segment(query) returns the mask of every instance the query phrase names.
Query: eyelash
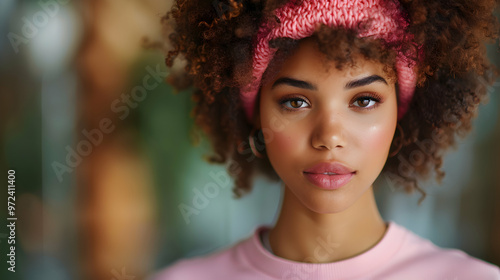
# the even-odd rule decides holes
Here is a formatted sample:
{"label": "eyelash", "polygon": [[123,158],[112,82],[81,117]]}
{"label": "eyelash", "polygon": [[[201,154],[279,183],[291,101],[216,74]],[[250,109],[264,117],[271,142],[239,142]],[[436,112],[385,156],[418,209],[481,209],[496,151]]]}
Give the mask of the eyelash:
{"label": "eyelash", "polygon": [[368,99],[372,100],[376,102],[375,104],[368,108],[361,107],[357,106],[353,106],[357,108],[355,109],[364,110],[371,110],[377,108],[380,104],[382,99],[381,96],[375,93],[366,93],[360,96],[355,99],[355,102],[359,100]]}
{"label": "eyelash", "polygon": [[285,103],[291,101],[302,101],[307,103],[303,98],[297,97],[282,97],[284,98],[279,98],[281,99],[277,102],[280,104],[282,110],[289,111],[295,111],[299,109],[301,108],[290,108],[286,106],[284,106]]}
{"label": "eyelash", "polygon": [[[378,94],[374,93],[366,93],[354,99],[354,103],[360,100],[369,99],[375,101],[376,103],[370,107],[366,108],[365,108],[358,106],[352,106],[354,107],[358,110],[363,110],[365,111],[374,109],[379,106],[381,101],[381,97]],[[285,103],[291,101],[302,101],[307,103],[308,102],[304,99],[299,97],[282,97],[278,102],[280,105],[282,110],[289,111],[295,111],[301,108],[290,108],[286,106],[284,106]]]}

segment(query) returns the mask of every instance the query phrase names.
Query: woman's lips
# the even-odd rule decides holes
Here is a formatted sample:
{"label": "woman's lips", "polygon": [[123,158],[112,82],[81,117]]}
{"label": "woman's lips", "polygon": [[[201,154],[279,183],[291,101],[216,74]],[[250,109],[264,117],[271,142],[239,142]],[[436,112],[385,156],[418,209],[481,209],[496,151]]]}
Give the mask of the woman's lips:
{"label": "woman's lips", "polygon": [[311,182],[315,185],[321,188],[331,190],[338,189],[348,183],[351,179],[354,176],[355,172],[344,174],[330,174],[314,173],[304,172],[305,177]]}

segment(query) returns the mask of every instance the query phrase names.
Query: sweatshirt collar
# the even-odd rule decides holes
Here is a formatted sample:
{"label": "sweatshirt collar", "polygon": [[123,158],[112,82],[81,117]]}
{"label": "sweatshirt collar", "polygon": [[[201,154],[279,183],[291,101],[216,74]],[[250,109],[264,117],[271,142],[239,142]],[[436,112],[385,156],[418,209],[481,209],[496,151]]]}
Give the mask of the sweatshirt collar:
{"label": "sweatshirt collar", "polygon": [[262,244],[260,240],[260,233],[264,230],[270,229],[271,225],[262,225],[255,229],[253,234],[247,241],[242,244],[243,248],[243,253],[251,265],[256,269],[272,277],[279,279],[346,279],[359,277],[363,276],[379,267],[384,265],[401,247],[406,236],[406,230],[390,219],[388,222],[388,227],[382,239],[374,246],[361,254],[348,259],[343,260],[330,263],[308,263],[289,260],[271,254]]}

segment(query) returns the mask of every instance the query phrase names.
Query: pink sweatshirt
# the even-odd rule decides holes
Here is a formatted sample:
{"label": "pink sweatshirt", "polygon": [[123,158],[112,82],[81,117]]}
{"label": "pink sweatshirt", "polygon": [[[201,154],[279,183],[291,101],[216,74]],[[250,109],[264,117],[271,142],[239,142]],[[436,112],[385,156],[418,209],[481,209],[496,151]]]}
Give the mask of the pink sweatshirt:
{"label": "pink sweatshirt", "polygon": [[445,249],[438,247],[428,240],[422,238],[393,221],[389,221],[389,226],[383,238],[372,248],[361,254],[348,259],[330,263],[307,263],[291,261],[274,255],[264,248],[260,238],[260,231],[268,229],[267,225],[258,227],[250,237],[230,247],[207,256],[181,260],[155,274],[150,280],[285,280],[326,279],[330,280],[367,279],[400,280],[489,280],[500,279],[500,267],[470,256],[462,251],[455,249]]}

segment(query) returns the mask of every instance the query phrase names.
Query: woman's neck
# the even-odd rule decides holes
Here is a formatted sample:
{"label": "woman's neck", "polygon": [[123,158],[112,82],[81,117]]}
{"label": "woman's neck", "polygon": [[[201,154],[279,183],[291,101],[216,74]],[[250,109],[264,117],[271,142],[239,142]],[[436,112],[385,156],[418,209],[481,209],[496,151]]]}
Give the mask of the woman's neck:
{"label": "woman's neck", "polygon": [[366,251],[378,243],[384,236],[387,226],[380,214],[376,205],[372,186],[351,207],[339,213],[329,214],[320,214],[307,209],[285,186],[285,192],[279,218],[275,226],[270,232],[269,239],[272,250],[276,256],[295,261],[318,263],[333,262],[353,257]]}

